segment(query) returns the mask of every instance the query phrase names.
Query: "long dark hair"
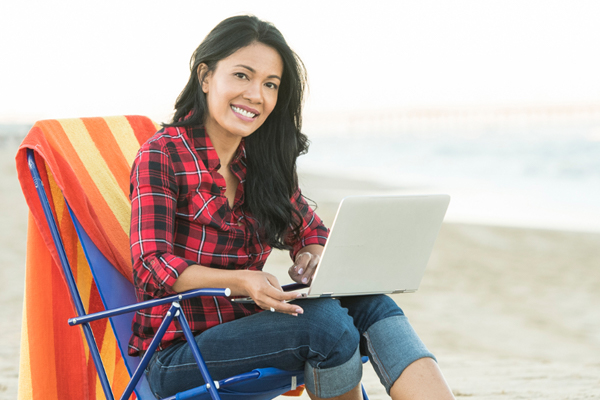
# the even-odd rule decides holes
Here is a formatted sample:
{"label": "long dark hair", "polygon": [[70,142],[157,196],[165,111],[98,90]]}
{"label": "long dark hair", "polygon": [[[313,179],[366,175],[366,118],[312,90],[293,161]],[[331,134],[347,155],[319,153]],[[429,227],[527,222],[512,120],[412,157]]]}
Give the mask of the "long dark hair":
{"label": "long dark hair", "polygon": [[222,21],[211,31],[194,52],[190,62],[191,72],[189,80],[176,102],[174,118],[169,126],[194,126],[203,125],[208,111],[206,98],[201,88],[197,72],[201,63],[207,64],[208,71],[214,71],[218,62],[251,43],[258,42],[271,47],[278,52],[283,61],[284,68],[276,105],[262,126],[245,139],[247,162],[247,172],[245,184],[245,210],[260,222],[262,233],[270,246],[281,249],[290,249],[285,243],[289,234],[295,239],[299,239],[302,217],[292,205],[290,200],[298,185],[296,166],[296,158],[308,150],[308,138],[300,131],[302,122],[301,115],[302,102],[306,81],[306,71],[302,62],[288,45],[279,30],[272,24],[261,20],[254,16],[245,15],[232,17]]}

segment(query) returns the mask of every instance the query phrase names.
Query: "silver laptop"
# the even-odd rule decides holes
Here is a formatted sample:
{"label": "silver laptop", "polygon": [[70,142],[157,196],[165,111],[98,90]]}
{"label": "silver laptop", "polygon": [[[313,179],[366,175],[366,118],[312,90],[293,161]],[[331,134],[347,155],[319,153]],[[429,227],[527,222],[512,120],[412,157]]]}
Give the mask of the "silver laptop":
{"label": "silver laptop", "polygon": [[[448,206],[451,197],[447,195],[409,195],[407,196],[348,196],[341,201],[319,264],[305,298],[348,296],[374,294],[387,294],[413,292],[418,289]],[[292,284],[284,286],[284,290],[295,290],[305,285]],[[248,299],[235,299],[243,301]]]}

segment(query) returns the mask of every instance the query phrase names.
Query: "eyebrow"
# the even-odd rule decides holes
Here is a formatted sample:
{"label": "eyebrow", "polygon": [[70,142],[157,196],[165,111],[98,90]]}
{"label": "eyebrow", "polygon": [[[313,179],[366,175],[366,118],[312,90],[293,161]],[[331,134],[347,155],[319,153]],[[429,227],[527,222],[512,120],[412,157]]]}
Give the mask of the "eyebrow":
{"label": "eyebrow", "polygon": [[[253,73],[256,73],[255,69],[252,68],[252,67],[241,64],[239,64],[234,67],[241,67],[246,69]],[[277,75],[269,75],[268,78],[275,78],[281,81],[281,77],[280,77]]]}

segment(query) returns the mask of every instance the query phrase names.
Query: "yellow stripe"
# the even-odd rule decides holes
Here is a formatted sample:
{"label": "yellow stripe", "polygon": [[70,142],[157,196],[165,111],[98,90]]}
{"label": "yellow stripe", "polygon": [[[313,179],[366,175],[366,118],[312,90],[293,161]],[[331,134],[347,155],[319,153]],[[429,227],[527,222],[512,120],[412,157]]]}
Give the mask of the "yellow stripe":
{"label": "yellow stripe", "polygon": [[54,179],[53,175],[46,164],[47,175],[49,183],[51,196],[52,197],[51,202],[54,206],[56,214],[56,219],[59,229],[61,228],[62,218],[63,213],[65,208],[65,202],[64,197],[62,192],[56,183]]}
{"label": "yellow stripe", "polygon": [[89,173],[94,183],[102,195],[121,226],[124,232],[129,233],[130,216],[130,212],[123,212],[130,209],[129,199],[122,191],[115,178],[97,148],[85,126],[82,120],[78,119],[67,119],[59,121],[70,141],[80,159]]}
{"label": "yellow stripe", "polygon": [[[20,359],[18,389],[18,400],[29,400],[33,399],[33,394],[30,359],[30,351],[28,331],[27,314],[27,305],[26,303],[27,297],[25,294],[23,302],[22,327],[21,334]],[[24,293],[27,293],[26,287]]]}
{"label": "yellow stripe", "polygon": [[98,376],[96,374],[96,380],[95,389],[96,391],[95,396],[95,400],[106,400],[100,380]]}
{"label": "yellow stripe", "polygon": [[[79,241],[77,241],[77,245],[76,274],[76,284],[80,293],[80,296],[85,310],[89,311],[89,300],[93,278],[85,257],[83,250]],[[63,194],[56,183],[51,172],[48,176],[53,203],[58,217],[57,222],[60,226],[62,219],[61,217],[66,205]]]}
{"label": "yellow stripe", "polygon": [[[104,119],[118,144],[122,153],[128,164],[131,166],[138,151],[140,146],[133,130],[125,116],[115,116],[113,117],[105,117]],[[120,134],[116,135],[114,134],[118,131]]]}
{"label": "yellow stripe", "polygon": [[89,304],[92,285],[93,279],[90,269],[88,265],[86,257],[80,242],[78,240],[77,245],[77,282],[76,282],[80,295],[85,310],[89,313]]}

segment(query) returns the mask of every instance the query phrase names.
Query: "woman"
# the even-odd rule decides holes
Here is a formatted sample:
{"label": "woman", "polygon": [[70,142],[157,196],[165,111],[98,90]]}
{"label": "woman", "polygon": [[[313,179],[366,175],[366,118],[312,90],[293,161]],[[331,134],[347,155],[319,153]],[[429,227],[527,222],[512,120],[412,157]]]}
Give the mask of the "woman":
{"label": "woman", "polygon": [[[142,146],[134,162],[131,177],[132,222],[131,243],[135,283],[139,300],[146,300],[197,288],[229,287],[234,295],[253,297],[255,304],[234,303],[225,298],[198,298],[181,303],[214,380],[262,367],[305,371],[306,386],[311,398],[360,398],[361,353],[369,356],[381,380],[393,398],[452,398],[432,355],[419,340],[400,309],[386,295],[295,301],[299,294],[283,292],[275,276],[261,270],[272,248],[289,249],[294,263],[288,272],[294,281],[309,284],[329,232],[301,195],[296,177],[296,158],[307,150],[307,138],[300,132],[302,98],[306,79],[302,63],[286,43],[280,32],[272,25],[251,16],[238,16],[221,21],[197,48],[193,56],[190,79],[176,102],[174,119]],[[147,369],[148,382],[157,396],[164,397],[203,383],[181,332],[172,324]],[[160,306],[135,314],[129,354],[138,355],[146,350],[168,306]]]}

